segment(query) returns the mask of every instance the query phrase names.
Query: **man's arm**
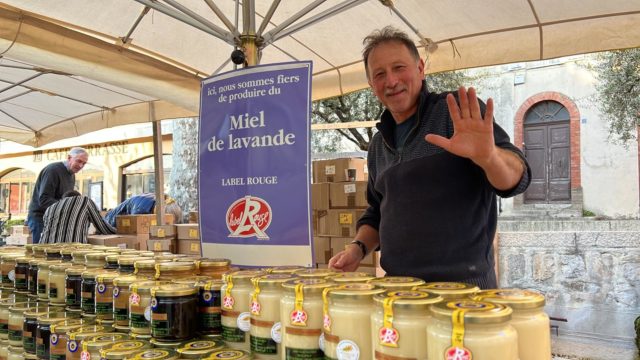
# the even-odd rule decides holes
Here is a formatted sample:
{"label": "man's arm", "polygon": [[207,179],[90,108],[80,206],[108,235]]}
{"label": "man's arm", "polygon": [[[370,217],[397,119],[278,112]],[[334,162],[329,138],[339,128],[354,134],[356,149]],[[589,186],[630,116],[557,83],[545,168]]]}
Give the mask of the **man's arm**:
{"label": "man's arm", "polygon": [[525,165],[521,158],[513,152],[495,146],[495,153],[491,158],[482,163],[477,163],[484,171],[488,180],[495,189],[502,190],[508,190],[514,188],[520,181],[525,170]]}
{"label": "man's arm", "polygon": [[57,174],[53,171],[48,168],[44,168],[42,176],[39,191],[37,195],[39,204],[41,209],[46,209],[59,200],[55,197],[56,191],[59,185],[59,180]]}
{"label": "man's arm", "polygon": [[351,271],[355,271],[364,257],[376,249],[379,245],[379,235],[377,230],[371,226],[366,224],[359,227],[355,239],[365,244],[366,253],[363,254],[361,247],[353,243],[346,246],[345,249],[334,256],[330,260],[328,266],[331,269],[350,272]]}
{"label": "man's arm", "polygon": [[86,205],[90,222],[95,226],[97,231],[101,234],[116,234],[116,229],[112,226],[104,219],[102,218],[96,205],[90,198],[86,197],[87,204]]}

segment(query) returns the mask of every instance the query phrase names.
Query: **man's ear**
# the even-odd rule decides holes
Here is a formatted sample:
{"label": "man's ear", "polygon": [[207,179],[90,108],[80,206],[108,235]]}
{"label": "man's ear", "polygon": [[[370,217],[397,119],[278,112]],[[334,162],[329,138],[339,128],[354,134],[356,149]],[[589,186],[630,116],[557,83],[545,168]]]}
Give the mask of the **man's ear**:
{"label": "man's ear", "polygon": [[418,64],[418,69],[421,75],[425,74],[424,73],[424,70],[425,64],[423,59],[421,58],[420,57]]}

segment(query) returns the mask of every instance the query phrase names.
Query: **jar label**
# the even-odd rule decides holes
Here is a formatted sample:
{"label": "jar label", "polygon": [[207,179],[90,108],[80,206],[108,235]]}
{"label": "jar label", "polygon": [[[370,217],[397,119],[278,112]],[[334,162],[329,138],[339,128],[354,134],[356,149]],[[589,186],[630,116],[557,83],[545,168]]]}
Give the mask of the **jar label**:
{"label": "jar label", "polygon": [[306,326],[306,322],[308,318],[306,311],[302,310],[295,310],[291,312],[290,317],[290,321],[292,325],[301,326]]}
{"label": "jar label", "polygon": [[90,360],[91,358],[91,356],[89,352],[87,351],[82,351],[81,354],[81,360]]}
{"label": "jar label", "polygon": [[291,360],[324,360],[324,354],[322,350],[318,349],[297,349],[288,347],[285,349],[286,353],[286,359]]}
{"label": "jar label", "polygon": [[252,353],[263,354],[277,354],[277,343],[269,338],[265,338],[250,336],[250,347]]}
{"label": "jar label", "polygon": [[398,331],[394,328],[381,327],[378,333],[379,341],[380,345],[390,347],[398,347],[398,343],[399,335]]}
{"label": "jar label", "polygon": [[25,335],[22,342],[23,344],[23,349],[24,347],[25,351],[30,352],[34,351],[36,348],[35,338],[28,336],[25,333]]}
{"label": "jar label", "polygon": [[224,296],[222,303],[222,307],[225,309],[233,309],[233,308],[235,301],[233,297],[231,296]]}
{"label": "jar label", "polygon": [[114,312],[115,320],[120,322],[124,321],[128,321],[128,309],[126,308],[114,308]]}
{"label": "jar label", "polygon": [[139,305],[141,300],[140,295],[134,292],[130,295],[129,300],[132,306],[133,305]]}
{"label": "jar label", "polygon": [[120,292],[120,288],[118,286],[114,286],[113,291],[113,297],[116,298],[119,296]]}
{"label": "jar label", "polygon": [[339,360],[358,360],[360,356],[360,352],[359,348],[356,343],[350,340],[343,340],[338,343],[336,350],[337,356]]}
{"label": "jar label", "polygon": [[224,341],[233,342],[244,342],[245,340],[245,332],[238,328],[225,326],[223,324],[222,329],[222,337]]}
{"label": "jar label", "polygon": [[250,308],[251,310],[251,314],[256,315],[260,315],[261,308],[261,304],[257,301],[252,301]]}
{"label": "jar label", "polygon": [[69,340],[67,344],[67,349],[70,351],[68,352],[75,353],[78,349],[78,344],[76,340]]}
{"label": "jar label", "polygon": [[15,280],[15,270],[11,270],[8,274],[8,279],[12,282],[16,281]]}
{"label": "jar label", "polygon": [[240,313],[236,320],[238,328],[247,333],[250,329],[250,313],[248,312],[243,312],[241,313]]}
{"label": "jar label", "polygon": [[329,332],[331,331],[331,317],[328,315],[330,314],[324,314],[323,319],[323,326],[326,331]]}
{"label": "jar label", "polygon": [[271,338],[278,344],[280,344],[282,340],[281,322],[277,322],[272,326],[271,331]]}
{"label": "jar label", "polygon": [[326,349],[326,343],[325,336],[324,332],[319,336],[318,340],[318,344],[319,348],[320,349],[324,352]]}
{"label": "jar label", "polygon": [[145,329],[149,328],[149,321],[146,320],[144,314],[140,314],[132,313],[130,315],[130,327],[132,328],[141,329]]}
{"label": "jar label", "polygon": [[146,306],[144,312],[144,317],[149,323],[151,320],[151,308],[150,306]]}
{"label": "jar label", "polygon": [[49,298],[57,298],[58,294],[57,288],[50,286],[49,293]]}
{"label": "jar label", "polygon": [[50,341],[51,345],[57,345],[59,338],[57,334],[53,333],[50,337]]}
{"label": "jar label", "polygon": [[101,294],[102,294],[107,290],[107,286],[104,284],[98,284],[96,287],[97,292]]}
{"label": "jar label", "polygon": [[113,303],[111,302],[100,302],[96,301],[95,308],[96,315],[97,314],[109,314],[113,313]]}
{"label": "jar label", "polygon": [[445,350],[445,357],[444,355],[445,360],[471,360],[472,358],[472,353],[467,349],[463,347],[459,347],[453,346]]}

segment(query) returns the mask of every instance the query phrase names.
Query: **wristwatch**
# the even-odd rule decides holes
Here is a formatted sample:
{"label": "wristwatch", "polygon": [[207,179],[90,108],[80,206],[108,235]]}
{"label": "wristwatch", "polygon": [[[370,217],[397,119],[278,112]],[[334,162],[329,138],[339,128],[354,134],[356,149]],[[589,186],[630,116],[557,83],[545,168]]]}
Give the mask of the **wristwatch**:
{"label": "wristwatch", "polygon": [[362,241],[358,240],[354,240],[349,244],[356,244],[360,249],[362,253],[362,258],[363,260],[366,256],[368,251],[367,250],[366,246]]}

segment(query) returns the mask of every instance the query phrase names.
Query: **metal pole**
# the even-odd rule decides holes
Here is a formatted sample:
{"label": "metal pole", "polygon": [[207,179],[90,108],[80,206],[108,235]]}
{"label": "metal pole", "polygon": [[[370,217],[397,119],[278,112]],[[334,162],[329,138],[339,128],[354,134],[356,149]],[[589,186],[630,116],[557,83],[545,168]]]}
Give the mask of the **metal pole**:
{"label": "metal pole", "polygon": [[258,65],[259,61],[259,51],[255,29],[255,7],[254,0],[246,0],[242,2],[243,22],[243,32],[241,36],[241,45],[245,55],[245,67]]}
{"label": "metal pole", "polygon": [[165,204],[164,197],[164,181],[163,177],[164,175],[163,162],[162,139],[161,121],[155,121],[155,110],[154,103],[151,101],[149,111],[150,120],[152,121],[153,135],[155,178],[155,199],[156,223],[159,225],[164,225]]}

